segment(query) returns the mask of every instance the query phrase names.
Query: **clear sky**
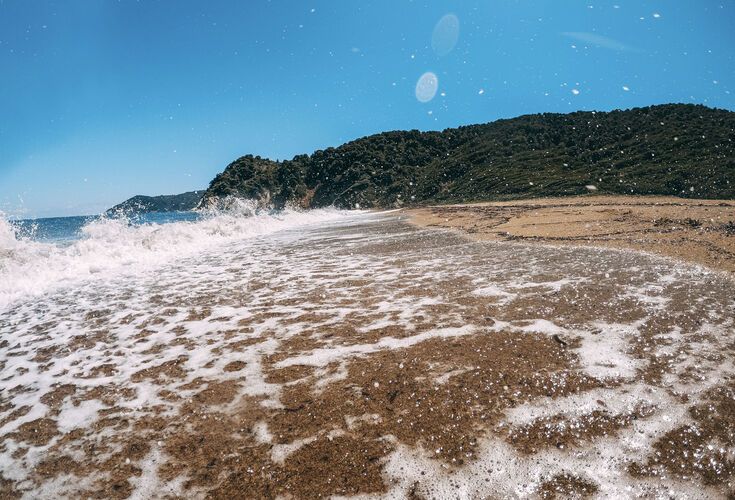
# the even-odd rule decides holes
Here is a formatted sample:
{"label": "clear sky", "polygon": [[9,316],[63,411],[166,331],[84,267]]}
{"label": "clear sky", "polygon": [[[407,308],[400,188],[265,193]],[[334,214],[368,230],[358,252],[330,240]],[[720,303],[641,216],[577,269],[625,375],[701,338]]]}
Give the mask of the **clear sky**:
{"label": "clear sky", "polygon": [[12,216],[47,216],[96,213],[135,194],[170,194],[206,187],[213,176],[237,156],[250,153],[282,160],[366,135],[392,129],[440,129],[529,113],[625,108],[671,102],[698,103],[735,110],[735,3],[731,0],[624,1],[494,0],[462,1],[210,1],[0,0],[0,210]]}

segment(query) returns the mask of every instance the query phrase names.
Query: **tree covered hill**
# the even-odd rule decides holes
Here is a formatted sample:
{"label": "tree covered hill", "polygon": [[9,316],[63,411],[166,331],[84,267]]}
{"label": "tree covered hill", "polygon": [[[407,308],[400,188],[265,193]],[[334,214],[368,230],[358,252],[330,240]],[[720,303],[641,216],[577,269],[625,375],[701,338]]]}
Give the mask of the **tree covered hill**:
{"label": "tree covered hill", "polygon": [[256,199],[265,204],[281,206],[289,201],[307,207],[330,206],[367,208],[550,196],[578,195],[594,190],[600,193],[621,194],[654,194],[704,198],[735,198],[735,113],[698,105],[669,104],[621,111],[534,114],[477,125],[464,126],[439,132],[395,131],[368,136],[342,145],[279,162],[248,155],[234,161],[212,181],[203,198],[204,205],[230,195]]}
{"label": "tree covered hill", "polygon": [[128,213],[159,212],[185,211],[192,210],[197,207],[205,192],[204,190],[199,190],[173,195],[148,196],[142,195],[137,195],[107,210],[107,214]]}

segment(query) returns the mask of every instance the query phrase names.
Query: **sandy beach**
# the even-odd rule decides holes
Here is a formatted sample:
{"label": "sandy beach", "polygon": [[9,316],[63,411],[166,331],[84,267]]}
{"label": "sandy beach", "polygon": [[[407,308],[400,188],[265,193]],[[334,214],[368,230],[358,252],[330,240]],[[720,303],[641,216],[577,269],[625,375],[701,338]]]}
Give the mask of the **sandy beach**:
{"label": "sandy beach", "polygon": [[617,196],[584,196],[563,198],[546,198],[517,201],[435,206],[407,211],[412,222],[420,226],[456,229],[476,240],[537,242],[558,245],[575,245],[639,250],[703,265],[719,270],[735,272],[735,202],[731,200],[700,200],[669,197]]}
{"label": "sandy beach", "polygon": [[0,349],[0,500],[735,500],[735,0],[592,2],[240,1],[0,0]]}
{"label": "sandy beach", "polygon": [[[474,241],[454,231],[410,225],[405,213],[349,214],[320,223],[233,241],[147,271],[88,280],[15,303],[0,315],[0,448],[1,498],[321,498],[359,495],[363,498],[482,498],[653,497],[726,498],[735,492],[735,377],[733,327],[735,286],[729,274],[637,252],[529,244],[522,237],[509,241]],[[426,217],[450,219],[449,215],[490,211],[493,217],[456,216],[491,228],[501,217],[496,206],[426,208]],[[549,210],[575,218],[589,208],[589,221],[600,221],[599,210],[638,212],[633,208],[581,207],[570,201],[548,208],[523,205],[516,213]],[[715,202],[694,206],[687,214],[709,213],[720,225],[726,209]],[[657,205],[639,209],[683,217]]]}

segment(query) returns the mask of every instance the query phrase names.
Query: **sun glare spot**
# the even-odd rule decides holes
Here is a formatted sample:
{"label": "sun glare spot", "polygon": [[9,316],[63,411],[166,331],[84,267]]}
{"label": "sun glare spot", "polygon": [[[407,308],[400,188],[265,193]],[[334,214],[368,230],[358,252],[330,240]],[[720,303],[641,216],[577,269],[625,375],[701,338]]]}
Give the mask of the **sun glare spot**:
{"label": "sun glare spot", "polygon": [[432,35],[432,40],[431,44],[434,51],[439,57],[446,55],[454,49],[459,37],[459,20],[457,16],[453,14],[447,14],[440,19],[435,26]]}
{"label": "sun glare spot", "polygon": [[436,95],[438,88],[438,77],[432,72],[425,72],[418,80],[415,89],[415,94],[418,101],[424,103],[431,101]]}

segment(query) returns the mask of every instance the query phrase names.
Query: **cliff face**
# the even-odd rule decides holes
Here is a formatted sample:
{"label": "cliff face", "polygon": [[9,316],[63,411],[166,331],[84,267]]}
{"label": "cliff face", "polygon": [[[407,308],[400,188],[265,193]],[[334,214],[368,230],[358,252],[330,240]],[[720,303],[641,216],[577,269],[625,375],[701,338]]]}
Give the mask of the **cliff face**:
{"label": "cliff face", "polygon": [[192,210],[197,207],[205,192],[204,190],[200,190],[174,195],[148,196],[140,195],[135,196],[107,210],[107,214],[126,213],[161,212],[184,211]]}
{"label": "cliff face", "polygon": [[657,194],[704,198],[735,198],[735,113],[696,105],[671,104],[611,112],[577,112],[569,114],[537,114],[436,132],[396,131],[372,135],[339,146],[277,162],[255,156],[244,156],[233,162],[212,181],[203,198],[203,204],[209,204],[229,195],[254,199],[278,207],[288,202],[308,207],[381,207],[549,196],[577,195],[593,190],[603,193],[628,194]]}

